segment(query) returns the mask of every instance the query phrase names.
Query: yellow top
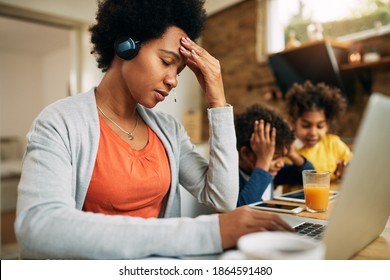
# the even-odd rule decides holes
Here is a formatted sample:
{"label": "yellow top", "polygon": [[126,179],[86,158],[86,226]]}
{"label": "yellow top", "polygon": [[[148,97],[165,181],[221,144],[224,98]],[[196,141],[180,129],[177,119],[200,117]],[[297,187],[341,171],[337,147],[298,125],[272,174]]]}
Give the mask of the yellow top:
{"label": "yellow top", "polygon": [[349,162],[352,157],[352,153],[349,147],[341,140],[339,136],[331,134],[327,134],[318,144],[313,147],[306,147],[296,148],[296,151],[303,156],[312,163],[316,170],[321,171],[331,171],[331,180],[335,179],[334,173],[337,167],[337,162],[342,161]]}

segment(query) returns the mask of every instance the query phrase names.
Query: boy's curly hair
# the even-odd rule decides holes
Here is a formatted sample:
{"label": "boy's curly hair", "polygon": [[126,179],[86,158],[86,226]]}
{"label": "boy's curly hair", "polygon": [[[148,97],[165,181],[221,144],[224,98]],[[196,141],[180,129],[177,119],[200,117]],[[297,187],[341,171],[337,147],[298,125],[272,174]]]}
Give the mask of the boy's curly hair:
{"label": "boy's curly hair", "polygon": [[238,151],[245,146],[251,149],[250,143],[250,139],[252,134],[254,130],[254,124],[256,120],[264,120],[265,123],[270,123],[272,127],[276,128],[276,144],[275,151],[281,151],[285,148],[289,148],[292,143],[295,139],[295,135],[291,129],[288,124],[279,113],[272,109],[265,106],[258,104],[256,104],[251,106],[244,112],[235,116],[235,126],[237,141],[237,147]]}
{"label": "boy's curly hair", "polygon": [[128,36],[134,39],[143,42],[161,37],[169,26],[176,26],[182,29],[192,40],[196,40],[203,31],[206,18],[206,12],[203,6],[205,0],[102,0],[98,0],[98,10],[96,16],[96,23],[88,28],[91,34],[91,42],[93,46],[91,53],[95,55],[98,63],[98,67],[104,72],[108,70],[114,57],[114,43],[117,38],[121,36]]}
{"label": "boy's curly hair", "polygon": [[337,122],[345,111],[347,105],[346,100],[342,95],[340,89],[321,83],[314,85],[309,81],[305,81],[302,85],[297,83],[294,84],[286,93],[286,110],[291,121],[295,121],[299,118],[306,112],[316,110],[323,110],[327,121],[329,125],[335,127]]}

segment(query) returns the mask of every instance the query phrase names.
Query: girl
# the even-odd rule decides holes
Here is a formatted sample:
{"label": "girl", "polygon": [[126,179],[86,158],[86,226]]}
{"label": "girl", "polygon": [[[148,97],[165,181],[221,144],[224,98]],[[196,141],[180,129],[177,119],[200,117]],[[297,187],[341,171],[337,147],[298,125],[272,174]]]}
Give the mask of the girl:
{"label": "girl", "polygon": [[295,145],[297,152],[312,162],[316,170],[321,171],[332,171],[331,180],[334,181],[341,178],[344,170],[347,164],[352,158],[352,154],[350,148],[336,135],[328,133],[331,128],[335,128],[335,123],[345,111],[346,107],[346,101],[339,89],[320,83],[313,85],[309,80],[302,84],[295,84],[286,92],[286,101],[287,111],[292,127],[296,134],[297,140]]}

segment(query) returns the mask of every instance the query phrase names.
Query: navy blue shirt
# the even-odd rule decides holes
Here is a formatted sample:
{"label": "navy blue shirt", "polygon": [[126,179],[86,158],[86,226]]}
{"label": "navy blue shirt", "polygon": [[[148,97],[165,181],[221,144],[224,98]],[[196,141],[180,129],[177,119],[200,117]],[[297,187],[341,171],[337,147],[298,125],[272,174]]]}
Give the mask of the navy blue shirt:
{"label": "navy blue shirt", "polygon": [[[283,168],[280,169],[274,179],[271,174],[263,169],[259,168],[255,168],[250,175],[249,180],[246,180],[242,174],[241,175],[242,169],[239,175],[239,195],[238,199],[237,206],[245,205],[256,202],[261,201],[264,193],[268,186],[272,183],[276,186],[285,184],[288,185],[302,185],[302,170],[315,169],[311,162],[305,159],[305,163],[301,166],[297,166],[290,164],[285,164]],[[273,190],[270,192],[273,193]]]}

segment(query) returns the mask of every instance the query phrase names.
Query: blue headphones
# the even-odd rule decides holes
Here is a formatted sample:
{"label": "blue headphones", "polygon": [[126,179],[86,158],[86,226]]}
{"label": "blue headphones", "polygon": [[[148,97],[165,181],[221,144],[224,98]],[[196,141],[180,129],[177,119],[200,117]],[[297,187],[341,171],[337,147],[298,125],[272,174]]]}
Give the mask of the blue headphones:
{"label": "blue headphones", "polygon": [[135,41],[131,38],[126,36],[123,36],[116,39],[114,44],[115,52],[119,57],[125,60],[130,60],[135,57],[138,53],[140,48],[140,41]]}

